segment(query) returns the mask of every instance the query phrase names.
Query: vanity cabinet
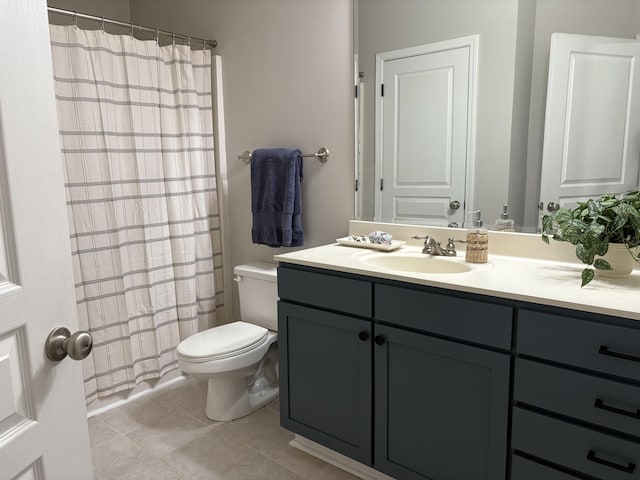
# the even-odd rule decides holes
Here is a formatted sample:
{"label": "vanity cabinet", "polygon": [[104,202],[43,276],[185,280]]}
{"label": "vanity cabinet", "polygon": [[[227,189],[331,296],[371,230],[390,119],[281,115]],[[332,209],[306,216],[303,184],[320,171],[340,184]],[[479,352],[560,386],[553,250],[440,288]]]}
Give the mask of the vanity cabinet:
{"label": "vanity cabinet", "polygon": [[513,309],[507,306],[439,293],[431,289],[376,283],[374,289],[374,340],[375,440],[375,467],[397,479],[465,479],[505,479],[508,423],[510,354]]}
{"label": "vanity cabinet", "polygon": [[281,301],[279,307],[280,393],[281,425],[289,430],[315,441],[365,464],[371,465],[372,363],[370,338],[371,326],[370,322],[348,316],[292,304]]}
{"label": "vanity cabinet", "polygon": [[572,312],[546,312],[523,308],[519,315],[516,349],[518,353],[515,366],[512,446],[513,452],[512,480],[548,477],[534,477],[536,471],[544,467],[559,478],[640,479],[640,330],[634,321]]}
{"label": "vanity cabinet", "polygon": [[415,288],[392,282],[285,265],[279,268],[279,327],[281,423],[283,427],[399,479],[415,480],[480,479],[493,480],[506,478],[511,334],[513,309],[507,306],[436,293],[433,289]]}
{"label": "vanity cabinet", "polygon": [[[569,306],[588,293],[568,290],[548,301],[541,298],[540,288],[530,302],[523,300],[527,293],[517,289],[504,299],[494,286],[488,289],[493,295],[457,291],[470,283],[439,287],[284,262],[279,266],[279,328],[281,424],[288,429],[399,480],[640,480],[640,321],[626,318],[561,307],[564,298]],[[627,297],[619,297],[624,307],[613,312],[637,311]],[[310,254],[303,259],[317,266],[316,257]],[[610,298],[602,308],[614,309]]]}
{"label": "vanity cabinet", "polygon": [[371,431],[372,402],[371,307],[372,284],[366,281],[321,273],[278,267],[278,311],[280,370],[280,419],[283,427],[370,466],[372,459]]}
{"label": "vanity cabinet", "polygon": [[375,403],[375,467],[394,478],[411,480],[478,479],[504,479],[506,466],[509,375],[509,355],[499,353],[389,326],[375,324],[374,351],[375,373],[374,377]]}

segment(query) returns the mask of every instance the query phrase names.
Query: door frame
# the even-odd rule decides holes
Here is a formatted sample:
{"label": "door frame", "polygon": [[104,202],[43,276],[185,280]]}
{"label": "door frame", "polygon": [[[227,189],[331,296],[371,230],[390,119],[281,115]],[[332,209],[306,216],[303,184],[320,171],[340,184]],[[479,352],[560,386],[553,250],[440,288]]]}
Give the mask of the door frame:
{"label": "door frame", "polygon": [[463,208],[465,213],[462,218],[466,218],[466,212],[473,210],[474,176],[476,150],[475,145],[478,56],[479,34],[468,36],[400,49],[377,53],[376,58],[375,89],[375,133],[374,150],[375,168],[374,201],[375,206],[374,221],[381,221],[382,211],[382,195],[379,187],[382,176],[383,150],[383,120],[384,116],[382,96],[379,94],[384,76],[384,64],[388,61],[456,49],[469,48],[469,78],[467,111],[469,112],[467,124],[467,153],[465,173],[465,198]]}

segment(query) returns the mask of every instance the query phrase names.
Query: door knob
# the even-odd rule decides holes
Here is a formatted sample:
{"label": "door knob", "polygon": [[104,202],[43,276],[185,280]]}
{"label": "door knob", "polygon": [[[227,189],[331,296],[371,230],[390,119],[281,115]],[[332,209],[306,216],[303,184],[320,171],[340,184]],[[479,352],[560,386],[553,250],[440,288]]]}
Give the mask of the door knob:
{"label": "door knob", "polygon": [[450,209],[455,210],[459,209],[461,205],[459,201],[455,200],[451,202],[450,203],[449,205]]}
{"label": "door knob", "polygon": [[547,210],[550,212],[554,212],[559,210],[560,209],[560,205],[559,203],[549,202],[547,205]]}
{"label": "door knob", "polygon": [[91,334],[85,331],[79,331],[71,335],[70,331],[65,327],[57,327],[52,330],[45,341],[45,351],[47,358],[53,361],[60,361],[67,356],[75,360],[81,360],[87,357],[91,353],[93,342]]}
{"label": "door knob", "polygon": [[360,340],[363,341],[365,341],[369,339],[369,332],[365,330],[361,331],[360,331],[358,335]]}

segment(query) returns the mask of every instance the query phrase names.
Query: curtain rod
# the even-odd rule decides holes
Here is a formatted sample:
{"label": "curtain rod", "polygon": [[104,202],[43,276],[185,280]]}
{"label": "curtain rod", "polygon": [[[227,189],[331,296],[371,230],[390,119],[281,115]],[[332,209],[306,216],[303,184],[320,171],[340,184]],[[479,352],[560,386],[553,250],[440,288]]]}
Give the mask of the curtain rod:
{"label": "curtain rod", "polygon": [[156,40],[158,35],[161,34],[170,36],[174,38],[179,38],[187,41],[189,45],[191,39],[196,39],[204,45],[214,48],[218,45],[216,40],[209,40],[184,34],[181,34],[159,29],[147,27],[143,26],[102,17],[54,7],[47,6],[49,12],[71,16],[74,18],[74,23],[79,18],[87,19],[100,22],[103,30],[104,30],[104,24],[107,23],[115,25],[130,27],[132,35],[134,29],[156,33]]}

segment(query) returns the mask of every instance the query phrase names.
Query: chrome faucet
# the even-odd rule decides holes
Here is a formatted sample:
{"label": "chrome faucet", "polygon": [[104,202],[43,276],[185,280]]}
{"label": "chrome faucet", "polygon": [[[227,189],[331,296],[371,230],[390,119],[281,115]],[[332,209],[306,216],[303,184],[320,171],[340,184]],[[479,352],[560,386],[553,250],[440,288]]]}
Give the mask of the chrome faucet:
{"label": "chrome faucet", "polygon": [[424,239],[424,247],[422,251],[423,254],[438,256],[456,256],[455,240],[451,237],[448,240],[446,247],[443,248],[440,243],[435,240],[432,236],[428,235],[423,237],[419,236],[412,236],[411,239]]}

